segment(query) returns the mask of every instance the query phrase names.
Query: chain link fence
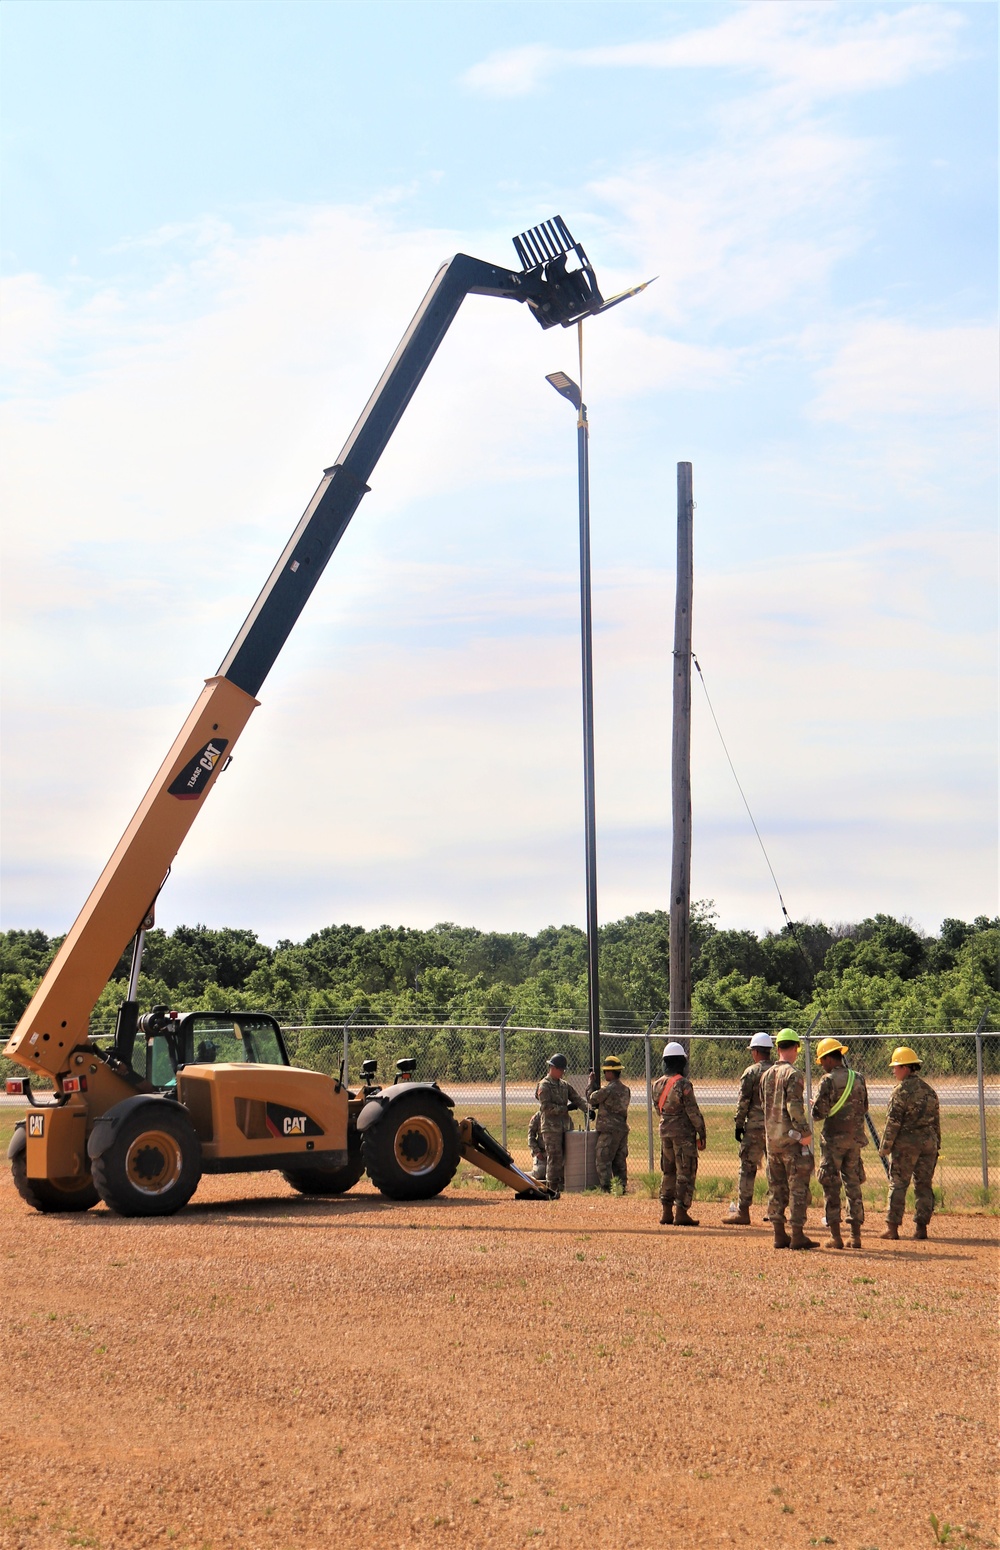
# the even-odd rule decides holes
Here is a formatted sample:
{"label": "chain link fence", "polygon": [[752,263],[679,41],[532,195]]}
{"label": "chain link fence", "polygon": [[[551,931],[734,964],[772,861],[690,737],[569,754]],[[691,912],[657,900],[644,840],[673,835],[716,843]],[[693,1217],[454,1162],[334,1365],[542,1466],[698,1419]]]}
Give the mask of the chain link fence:
{"label": "chain link fence", "polygon": [[[285,1025],[284,1032],[293,1063],[335,1074],[343,1061],[348,1081],[358,1082],[362,1060],[376,1059],[381,1083],[391,1083],[397,1058],[416,1057],[418,1080],[436,1080],[455,1099],[457,1116],[474,1115],[503,1143],[523,1168],[531,1164],[526,1130],[537,1105],[533,1096],[549,1055],[558,1049],[568,1057],[567,1077],[582,1096],[588,1076],[588,1038],[584,1031],[563,1028],[438,1024],[371,1024],[349,1020],[347,1024]],[[911,1032],[890,1036],[865,1030],[861,1017],[837,1016],[813,1020],[801,1059],[809,1101],[823,1073],[813,1069],[812,1048],[818,1039],[832,1033],[849,1045],[848,1063],[867,1078],[872,1121],[881,1135],[893,1084],[889,1061],[893,1049],[903,1041],[922,1059],[921,1076],[934,1085],[941,1103],[942,1145],[934,1181],[939,1210],[1000,1208],[1000,1034],[987,1032]],[[707,1123],[708,1144],[699,1162],[698,1199],[734,1199],[739,1166],[733,1123],[739,1075],[748,1062],[748,1032],[710,1029],[689,1034],[690,1074]],[[639,1187],[657,1188],[658,1144],[650,1087],[660,1073],[664,1036],[661,1020],[654,1018],[644,1028],[601,1033],[601,1056],[617,1055],[632,1093],[630,1112],[630,1178]],[[874,1146],[865,1150],[866,1196],[874,1211],[885,1208],[888,1180]],[[758,1197],[764,1193],[763,1171],[758,1179]]]}

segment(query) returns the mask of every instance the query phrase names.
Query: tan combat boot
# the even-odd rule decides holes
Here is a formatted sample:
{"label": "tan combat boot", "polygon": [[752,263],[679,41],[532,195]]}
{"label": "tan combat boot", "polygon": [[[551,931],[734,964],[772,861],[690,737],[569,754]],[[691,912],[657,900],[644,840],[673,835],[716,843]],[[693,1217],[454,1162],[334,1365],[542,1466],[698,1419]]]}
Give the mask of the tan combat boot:
{"label": "tan combat boot", "polygon": [[785,1249],[789,1248],[790,1240],[785,1230],[784,1221],[775,1221],[772,1223],[774,1235],[774,1245],[775,1249]]}
{"label": "tan combat boot", "polygon": [[844,1245],[839,1222],[828,1222],[828,1228],[830,1235],[830,1246],[839,1250],[843,1249]]}
{"label": "tan combat boot", "polygon": [[928,1236],[927,1231],[927,1224],[920,1222],[915,1223],[914,1239],[921,1241],[926,1241]]}
{"label": "tan combat boot", "polygon": [[673,1215],[673,1201],[662,1200],[661,1203],[661,1210],[660,1225],[672,1225],[674,1220]]}
{"label": "tan combat boot", "polygon": [[818,1246],[815,1241],[808,1238],[805,1234],[802,1226],[797,1226],[793,1224],[791,1228],[791,1233],[790,1248],[793,1250],[807,1250],[812,1249]]}
{"label": "tan combat boot", "polygon": [[723,1225],[751,1225],[751,1219],[748,1208],[740,1208],[733,1214],[723,1219]]}
{"label": "tan combat boot", "polygon": [[686,1207],[679,1205],[676,1208],[674,1220],[676,1225],[691,1227],[695,1227],[699,1226],[699,1221],[691,1217],[688,1212]]}
{"label": "tan combat boot", "polygon": [[897,1223],[887,1222],[886,1229],[881,1235],[882,1239],[887,1240],[898,1241],[899,1236]]}
{"label": "tan combat boot", "polygon": [[851,1248],[860,1250],[862,1246],[861,1233],[861,1224],[853,1221],[850,1223],[851,1239]]}

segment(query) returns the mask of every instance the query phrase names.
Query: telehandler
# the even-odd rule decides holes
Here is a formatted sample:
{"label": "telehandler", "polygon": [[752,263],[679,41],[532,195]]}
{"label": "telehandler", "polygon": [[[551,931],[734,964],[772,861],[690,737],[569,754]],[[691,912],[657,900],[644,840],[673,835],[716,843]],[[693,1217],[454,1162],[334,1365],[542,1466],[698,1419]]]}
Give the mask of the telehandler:
{"label": "telehandler", "polygon": [[[82,1211],[101,1201],[122,1216],[173,1214],[190,1200],[202,1174],[276,1170],[304,1194],[338,1194],[350,1189],[365,1171],[381,1192],[395,1199],[428,1198],[448,1186],[462,1156],[528,1198],[547,1199],[548,1189],[524,1173],[475,1119],[455,1120],[453,1100],[435,1084],[404,1080],[379,1088],[367,1073],[359,1091],[349,1089],[342,1078],[291,1066],[277,1021],[259,1013],[187,1013],[156,1007],[141,1015],[137,997],[143,946],[157,896],[183,840],[258,703],[256,695],[367,489],[369,477],[466,295],[491,295],[525,303],[543,328],[569,325],[607,309],[635,290],[605,301],[584,251],[558,216],[514,238],[520,272],[459,254],[441,267],[336,462],[329,467],[218,671],[210,678],[3,1052],[30,1072],[6,1083],[30,1105],[8,1148],[14,1180],[23,1198],[39,1211]],[[128,996],[119,1008],[113,1045],[102,1049],[88,1033],[92,1010],[130,941],[133,947]],[[33,1073],[53,1079],[55,1096],[40,1102],[30,1090]]]}

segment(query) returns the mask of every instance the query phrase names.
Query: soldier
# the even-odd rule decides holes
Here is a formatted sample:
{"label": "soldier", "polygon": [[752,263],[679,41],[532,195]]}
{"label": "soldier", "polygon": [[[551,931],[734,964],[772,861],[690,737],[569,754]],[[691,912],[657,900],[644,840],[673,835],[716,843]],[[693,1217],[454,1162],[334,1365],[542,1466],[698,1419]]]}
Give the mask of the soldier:
{"label": "soldier", "polygon": [[534,1178],[540,1181],[544,1181],[546,1174],[546,1154],[541,1133],[541,1112],[539,1108],[531,1117],[528,1127],[527,1138],[528,1145],[533,1161],[532,1173]]}
{"label": "soldier", "polygon": [[861,1249],[861,1226],[864,1220],[862,1189],[865,1175],[860,1149],[866,1145],[865,1116],[868,1111],[868,1095],[864,1077],[846,1066],[843,1059],[848,1049],[835,1038],[825,1038],[818,1044],[816,1053],[824,1073],[812,1111],[813,1122],[823,1122],[819,1179],[824,1191],[827,1223],[833,1248],[844,1248],[841,1232],[841,1180],[847,1195],[852,1249]]}
{"label": "soldier", "polygon": [[660,1190],[661,1210],[660,1224],[696,1227],[700,1224],[688,1214],[692,1202],[698,1165],[698,1152],[706,1148],[705,1122],[695,1098],[693,1086],[684,1073],[688,1058],[682,1045],[673,1040],[667,1044],[663,1053],[664,1075],[653,1084],[652,1097],[660,1116],[661,1166],[662,1177]]}
{"label": "soldier", "polygon": [[915,1240],[927,1240],[927,1229],[934,1207],[932,1180],[941,1144],[939,1100],[934,1089],[917,1075],[922,1062],[909,1046],[896,1047],[891,1058],[893,1078],[899,1083],[890,1099],[880,1150],[882,1156],[890,1159],[890,1190],[884,1239],[897,1240],[904,1213],[906,1193],[912,1176],[915,1195]]}
{"label": "soldier", "polygon": [[631,1092],[621,1079],[621,1061],[616,1057],[608,1056],[602,1066],[603,1086],[597,1086],[596,1074],[592,1074],[587,1092],[592,1114],[596,1114],[596,1167],[601,1191],[611,1193],[612,1176],[619,1178],[623,1194],[627,1186],[627,1160],[629,1127],[626,1119]]}
{"label": "soldier", "polygon": [[723,1220],[729,1225],[750,1225],[750,1212],[758,1169],[765,1154],[764,1114],[760,1096],[761,1078],[771,1062],[773,1040],[767,1032],[757,1032],[750,1041],[751,1064],[746,1067],[740,1078],[738,1107],[735,1118],[735,1138],[740,1148],[740,1173],[737,1212]]}
{"label": "soldier", "polygon": [[[809,1198],[809,1183],[814,1166],[808,1117],[804,1105],[804,1078],[795,1068],[802,1040],[792,1029],[784,1028],[774,1038],[779,1060],[764,1071],[761,1082],[761,1098],[764,1111],[768,1186],[768,1215],[773,1227],[775,1249],[809,1250],[817,1246],[804,1232]],[[785,1231],[785,1214],[790,1205],[791,1238]]]}
{"label": "soldier", "polygon": [[549,1059],[547,1074],[537,1086],[541,1117],[541,1136],[546,1156],[546,1180],[556,1199],[564,1187],[565,1157],[565,1132],[573,1128],[569,1110],[574,1107],[586,1113],[586,1103],[563,1078],[568,1062],[564,1054],[555,1054]]}

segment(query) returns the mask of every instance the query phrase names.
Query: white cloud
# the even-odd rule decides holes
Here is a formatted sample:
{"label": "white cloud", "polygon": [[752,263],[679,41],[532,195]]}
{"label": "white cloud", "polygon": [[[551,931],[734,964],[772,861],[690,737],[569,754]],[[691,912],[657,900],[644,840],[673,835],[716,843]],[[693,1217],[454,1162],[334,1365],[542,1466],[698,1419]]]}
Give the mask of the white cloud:
{"label": "white cloud", "polygon": [[998,339],[994,326],[968,325],[931,328],[917,326],[898,319],[885,318],[864,321],[853,328],[828,364],[819,369],[816,376],[819,392],[810,410],[820,420],[865,424],[894,417],[944,416],[950,418],[985,413],[995,417],[998,395]]}
{"label": "white cloud", "polygon": [[502,99],[536,92],[555,72],[579,69],[724,69],[758,74],[781,89],[785,102],[819,99],[898,85],[914,76],[944,68],[954,60],[962,17],[946,7],[921,5],[877,11],[857,19],[839,7],[812,3],[752,3],[741,6],[720,23],[666,38],[593,48],[565,49],[530,44],[496,52],[469,68],[461,78],[469,91]]}

